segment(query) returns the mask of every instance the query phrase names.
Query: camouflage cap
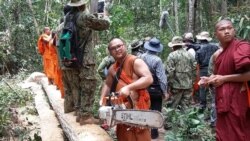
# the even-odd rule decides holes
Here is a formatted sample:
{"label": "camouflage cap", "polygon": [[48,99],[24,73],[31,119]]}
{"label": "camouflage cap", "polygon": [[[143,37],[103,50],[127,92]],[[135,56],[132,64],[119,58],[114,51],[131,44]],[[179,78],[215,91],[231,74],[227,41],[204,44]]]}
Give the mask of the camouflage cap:
{"label": "camouflage cap", "polygon": [[193,39],[193,34],[190,32],[186,33],[184,35],[184,40],[193,40],[194,38]]}
{"label": "camouflage cap", "polygon": [[87,1],[89,0],[71,0],[67,5],[74,7],[78,7],[79,6],[84,5],[89,2]]}
{"label": "camouflage cap", "polygon": [[177,46],[182,46],[186,44],[184,43],[182,37],[178,36],[174,36],[176,37],[173,37],[171,42],[168,43],[168,46],[172,48],[172,47]]}
{"label": "camouflage cap", "polygon": [[211,41],[212,39],[209,34],[209,32],[205,31],[204,31],[200,33],[195,37],[199,40],[204,40]]}
{"label": "camouflage cap", "polygon": [[138,40],[134,40],[131,44],[131,48],[132,50],[137,48],[143,45],[143,41]]}

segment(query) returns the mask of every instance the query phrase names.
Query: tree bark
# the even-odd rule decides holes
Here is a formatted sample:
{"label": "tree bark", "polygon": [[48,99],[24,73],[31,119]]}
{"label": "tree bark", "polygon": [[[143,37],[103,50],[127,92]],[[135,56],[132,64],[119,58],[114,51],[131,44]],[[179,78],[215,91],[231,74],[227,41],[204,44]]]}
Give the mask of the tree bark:
{"label": "tree bark", "polygon": [[221,7],[221,14],[224,18],[227,14],[227,0],[222,0]]}
{"label": "tree bark", "polygon": [[194,5],[196,0],[189,0],[188,5],[189,5],[188,12],[189,10],[188,15],[188,32],[192,32],[193,34],[194,28],[194,17],[195,13],[194,15],[195,11]]}
{"label": "tree bark", "polygon": [[178,12],[178,0],[174,0],[174,7],[175,19],[175,23],[176,35],[179,35],[179,25]]}
{"label": "tree bark", "polygon": [[194,4],[194,10],[195,8],[194,15],[194,34],[198,34],[196,33],[200,32],[201,28],[200,30],[201,26],[201,21],[200,21],[202,13],[200,11],[202,10],[198,8],[200,4],[200,0],[196,0]]}
{"label": "tree bark", "polygon": [[40,33],[39,32],[39,27],[37,21],[35,17],[35,14],[33,9],[32,2],[31,0],[27,0],[27,2],[32,13],[32,16],[35,27],[38,37]]}

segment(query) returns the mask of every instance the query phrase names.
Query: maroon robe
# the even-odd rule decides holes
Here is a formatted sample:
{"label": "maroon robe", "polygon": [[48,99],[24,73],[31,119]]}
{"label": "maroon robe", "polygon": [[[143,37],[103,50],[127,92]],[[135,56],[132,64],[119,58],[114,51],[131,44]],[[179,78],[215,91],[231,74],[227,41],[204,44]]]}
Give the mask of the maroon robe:
{"label": "maroon robe", "polygon": [[[250,109],[248,106],[248,97],[246,89],[244,89],[244,82],[229,82],[224,84],[221,86],[216,88],[216,108],[217,112],[216,135],[216,141],[250,141]],[[219,75],[226,75],[242,73],[250,70],[250,44],[246,42],[241,41],[234,39],[227,48],[223,49],[223,51],[218,57],[215,64],[216,66],[215,73]]]}

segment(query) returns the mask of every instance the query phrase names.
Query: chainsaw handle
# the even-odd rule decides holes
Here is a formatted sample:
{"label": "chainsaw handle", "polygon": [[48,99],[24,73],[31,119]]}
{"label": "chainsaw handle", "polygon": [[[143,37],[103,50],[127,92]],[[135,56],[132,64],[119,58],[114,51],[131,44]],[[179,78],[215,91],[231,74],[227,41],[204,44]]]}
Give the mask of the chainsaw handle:
{"label": "chainsaw handle", "polygon": [[131,109],[135,108],[134,107],[132,99],[130,96],[131,95],[127,96],[127,99],[128,101],[131,105]]}
{"label": "chainsaw handle", "polygon": [[[118,93],[120,92],[111,92],[109,95],[109,100],[110,104],[109,102],[110,106],[115,106],[112,104],[111,97],[117,97],[118,98],[120,94]],[[128,101],[131,106],[132,110],[134,107],[133,102],[131,96],[129,95],[128,94],[127,99]]]}

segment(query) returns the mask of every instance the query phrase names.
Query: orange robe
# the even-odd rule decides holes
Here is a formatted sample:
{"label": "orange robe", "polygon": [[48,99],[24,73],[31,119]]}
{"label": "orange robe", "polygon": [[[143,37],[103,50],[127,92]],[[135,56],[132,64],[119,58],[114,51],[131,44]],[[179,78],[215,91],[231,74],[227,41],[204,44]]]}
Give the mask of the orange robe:
{"label": "orange robe", "polygon": [[50,71],[51,61],[49,46],[49,42],[51,38],[50,36],[46,34],[43,34],[39,37],[38,42],[38,50],[41,55],[42,55],[43,61],[44,72],[47,77],[49,78],[53,78],[53,72],[51,69]]}
{"label": "orange robe", "polygon": [[[137,127],[132,127],[127,125],[121,124],[117,124],[117,128],[116,132],[118,141],[151,141],[150,129],[146,128],[141,129]],[[123,87],[125,83],[126,84],[129,84],[133,82],[133,77],[132,79],[133,73],[133,64],[136,57],[132,55],[127,55],[126,59],[123,65],[123,68],[121,72],[120,78],[117,85],[116,90],[117,91]],[[146,89],[141,89],[136,91],[138,95],[138,97],[135,101],[134,105],[135,105],[134,109],[149,109],[150,105],[150,98],[149,94]],[[119,98],[125,105],[129,105],[126,103],[129,103],[126,97],[122,97],[122,96]],[[117,71],[119,64],[118,65],[117,62],[113,65],[115,71]]]}
{"label": "orange robe", "polygon": [[58,87],[61,93],[61,96],[63,99],[64,95],[64,89],[62,79],[62,74],[59,63],[58,57],[57,50],[55,45],[53,45],[53,41],[57,39],[53,38],[55,39],[51,40],[49,46],[50,44],[49,50],[50,48],[51,65],[50,69],[53,73],[54,84]]}

